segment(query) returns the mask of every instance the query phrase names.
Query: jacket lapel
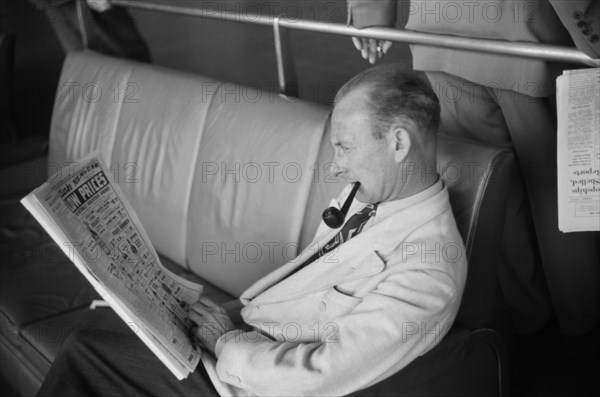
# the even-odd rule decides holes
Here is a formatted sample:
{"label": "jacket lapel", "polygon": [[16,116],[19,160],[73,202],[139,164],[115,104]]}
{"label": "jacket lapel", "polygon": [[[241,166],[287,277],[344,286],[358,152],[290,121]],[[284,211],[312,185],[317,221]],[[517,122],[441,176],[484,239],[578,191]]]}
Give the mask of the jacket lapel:
{"label": "jacket lapel", "polygon": [[354,254],[348,249],[345,254],[333,255],[325,262],[317,262],[302,269],[289,277],[282,280],[278,283],[262,293],[252,300],[251,304],[255,305],[285,301],[302,297],[328,288],[335,285],[381,272],[385,266],[384,261],[373,251],[365,251],[359,255]]}
{"label": "jacket lapel", "polygon": [[242,302],[247,303],[255,297],[279,282],[283,280],[297,268],[301,265],[313,255],[315,251],[315,247],[322,247],[338,233],[340,229],[331,229],[322,234],[322,236],[316,241],[314,241],[307,246],[298,256],[257,281],[244,292],[241,297]]}
{"label": "jacket lapel", "polygon": [[[304,296],[326,288],[352,280],[378,273],[385,269],[385,260],[378,254],[392,251],[416,228],[449,208],[447,191],[445,187],[441,192],[422,203],[418,203],[395,213],[382,220],[321,258],[311,266],[306,267],[288,277],[296,268],[304,263],[315,251],[329,241],[340,229],[328,230],[317,241],[312,243],[296,258],[261,279],[244,292],[241,299],[244,304],[261,304],[279,302]],[[351,213],[356,212],[358,208],[353,205]],[[426,213],[422,208],[425,204],[429,208]],[[431,205],[431,199],[436,205]]]}

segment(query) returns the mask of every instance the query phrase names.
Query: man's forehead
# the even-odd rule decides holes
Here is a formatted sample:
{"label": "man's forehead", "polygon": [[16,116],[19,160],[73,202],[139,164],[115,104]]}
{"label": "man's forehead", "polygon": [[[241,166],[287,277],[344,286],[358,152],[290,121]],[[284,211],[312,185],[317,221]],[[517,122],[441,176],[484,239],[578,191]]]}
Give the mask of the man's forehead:
{"label": "man's forehead", "polygon": [[363,108],[353,112],[351,112],[340,114],[332,119],[331,130],[331,141],[334,145],[342,143],[347,144],[353,143],[360,139],[360,136],[366,131],[371,131],[371,124],[370,119],[366,110]]}
{"label": "man's forehead", "polygon": [[334,107],[332,115],[331,132],[331,142],[335,145],[341,143],[347,143],[356,142],[358,131],[370,130],[370,112],[367,104],[368,96],[368,87],[357,87],[348,92]]}
{"label": "man's forehead", "polygon": [[354,135],[350,133],[348,129],[342,128],[333,128],[331,134],[331,143],[335,146],[342,144],[347,144],[352,142],[356,139]]}
{"label": "man's forehead", "polygon": [[353,111],[364,108],[369,97],[369,88],[365,86],[360,86],[355,88],[354,88],[344,95],[334,107],[334,112],[345,113]]}

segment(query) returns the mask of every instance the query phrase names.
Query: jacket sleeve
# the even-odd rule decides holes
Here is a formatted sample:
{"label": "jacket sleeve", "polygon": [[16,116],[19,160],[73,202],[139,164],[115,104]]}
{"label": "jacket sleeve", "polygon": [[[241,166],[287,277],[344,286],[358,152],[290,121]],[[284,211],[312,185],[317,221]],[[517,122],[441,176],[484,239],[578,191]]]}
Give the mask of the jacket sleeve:
{"label": "jacket sleeve", "polygon": [[396,372],[439,342],[450,328],[460,300],[460,292],[454,280],[446,273],[431,266],[410,266],[411,270],[401,270],[406,263],[393,272],[388,274],[371,293],[362,298],[353,298],[361,301],[351,311],[332,320],[335,330],[327,340],[304,343],[274,340],[256,331],[245,333],[237,330],[227,334],[219,340],[217,372],[221,380],[257,395],[344,395],[368,386]]}
{"label": "jacket sleeve", "polygon": [[360,29],[375,26],[382,26],[393,27],[396,22],[396,12],[398,0],[347,0],[348,10],[348,19],[347,24]]}
{"label": "jacket sleeve", "polygon": [[600,57],[600,2],[596,0],[551,0],[550,2],[564,26],[568,31],[577,48],[588,55],[592,58],[596,59]]}

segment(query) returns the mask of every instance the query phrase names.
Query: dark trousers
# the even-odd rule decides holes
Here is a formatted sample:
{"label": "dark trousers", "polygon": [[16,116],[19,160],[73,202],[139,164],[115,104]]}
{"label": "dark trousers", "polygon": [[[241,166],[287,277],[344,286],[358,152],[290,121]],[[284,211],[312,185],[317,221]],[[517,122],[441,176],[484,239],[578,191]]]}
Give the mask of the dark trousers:
{"label": "dark trousers", "polygon": [[[497,217],[504,221],[503,262],[499,272],[500,286],[504,297],[515,318],[517,330],[526,333],[535,331],[547,321],[550,308],[548,293],[562,332],[569,334],[579,334],[587,332],[597,324],[600,318],[600,291],[597,286],[600,281],[600,251],[597,239],[598,233],[562,233],[558,230],[556,119],[550,98],[536,98],[510,91],[483,87],[449,74],[438,72],[427,72],[428,78],[439,95],[442,108],[442,131],[450,135],[465,137],[482,142],[514,148],[520,167],[520,174],[511,182],[506,213]],[[542,266],[539,265],[538,246]]]}
{"label": "dark trousers", "polygon": [[[87,26],[86,30],[89,48],[113,56],[135,59],[139,61],[150,62],[151,56],[148,48],[128,10],[117,6],[105,12],[96,12],[86,7],[85,2],[82,3]],[[61,45],[66,52],[82,50],[84,45],[79,23],[75,1],[67,1],[60,5],[44,4],[44,9]]]}
{"label": "dark trousers", "polygon": [[198,365],[196,371],[180,382],[141,341],[127,325],[109,308],[91,311],[78,330],[69,336],[55,360],[37,396],[147,396],[218,396],[202,364]]}

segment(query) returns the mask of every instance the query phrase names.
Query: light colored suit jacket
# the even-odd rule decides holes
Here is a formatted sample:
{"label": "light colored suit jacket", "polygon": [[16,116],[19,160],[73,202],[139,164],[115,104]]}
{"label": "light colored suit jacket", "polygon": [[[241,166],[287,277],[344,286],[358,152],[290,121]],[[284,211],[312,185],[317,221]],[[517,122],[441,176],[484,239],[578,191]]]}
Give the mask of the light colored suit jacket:
{"label": "light colored suit jacket", "polygon": [[[380,204],[376,215],[360,234],[316,262],[294,273],[295,269],[338,232],[321,225],[313,242],[296,258],[257,282],[242,295],[244,321],[255,327],[251,332],[233,331],[221,337],[217,346],[218,362],[204,356],[204,363],[218,391],[223,395],[344,395],[371,385],[393,374],[437,344],[449,330],[458,310],[467,272],[464,247],[449,205],[447,189],[438,184],[409,199]],[[349,215],[360,209],[359,203],[354,202]]]}
{"label": "light colored suit jacket", "polygon": [[[422,32],[479,38],[572,46],[573,45],[593,58],[600,57],[600,2],[596,0],[537,0],[518,1],[510,0],[486,0],[477,2],[463,1],[449,1],[363,0],[348,0],[349,10],[349,23],[358,28],[373,26],[394,26],[397,18],[407,20],[406,29]],[[421,46],[411,46],[413,54],[413,69],[424,71],[442,71],[482,85],[496,87],[535,97],[546,97],[555,91],[555,78],[561,73],[561,65],[537,60],[500,55]]]}

